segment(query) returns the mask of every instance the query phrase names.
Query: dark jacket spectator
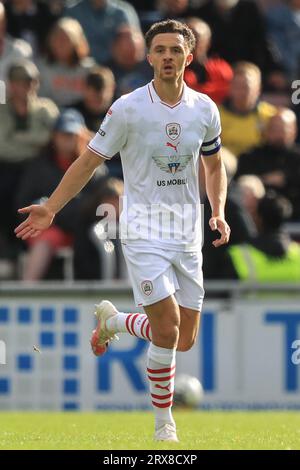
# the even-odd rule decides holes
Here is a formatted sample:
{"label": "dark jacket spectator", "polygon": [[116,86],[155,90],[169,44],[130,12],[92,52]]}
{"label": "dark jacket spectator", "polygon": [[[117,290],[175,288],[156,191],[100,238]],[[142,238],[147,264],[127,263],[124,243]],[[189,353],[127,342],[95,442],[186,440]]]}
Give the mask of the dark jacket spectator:
{"label": "dark jacket spectator", "polygon": [[83,98],[75,103],[72,107],[78,110],[84,118],[86,127],[94,133],[98,131],[101,123],[104,118],[106,113],[111,105],[115,91],[115,81],[113,73],[108,67],[100,66],[96,66],[90,70],[84,82],[83,94]]}
{"label": "dark jacket spectator", "polygon": [[[228,188],[227,203],[226,201],[225,217],[227,222],[231,228],[230,244],[249,242],[256,232],[255,227],[251,219],[245,210],[241,202],[241,193],[237,184],[233,180]],[[211,217],[211,208],[207,198],[204,203],[204,217],[203,221],[204,227],[203,265],[204,279],[219,279],[220,268],[226,255],[227,248],[222,246],[216,249],[211,243],[216,239],[216,232],[211,232],[209,225],[209,220]]]}
{"label": "dark jacket spectator", "polygon": [[20,2],[19,0],[12,0],[5,5],[7,21],[7,32],[13,37],[22,39],[28,42],[31,46],[35,54],[36,54],[42,51],[45,44],[46,37],[52,25],[58,17],[58,15],[51,11],[50,6],[43,1],[37,0],[24,0]]}
{"label": "dark jacket spectator", "polygon": [[[225,148],[223,148],[223,159],[229,184],[228,189],[228,195],[225,210],[225,217],[231,229],[230,244],[247,242],[256,235],[256,228],[250,214],[243,205],[243,197],[242,192],[238,184],[232,179],[236,171],[237,164],[235,156]],[[216,249],[211,243],[217,238],[216,232],[211,231],[209,224],[209,220],[211,217],[211,208],[207,196],[202,194],[202,198],[204,201],[204,210],[203,225],[204,233],[203,256],[203,271],[205,279],[215,279],[219,277],[220,268],[226,255],[226,246],[221,246]],[[205,184],[201,184],[201,188]]]}
{"label": "dark jacket spectator", "polygon": [[[29,43],[21,39],[16,39],[12,38],[7,34],[6,19],[6,15],[3,3],[0,0],[0,80],[6,80],[7,76],[7,72],[11,64],[20,59],[32,59],[32,49]],[[1,99],[0,103],[2,104],[3,100]]]}
{"label": "dark jacket spectator", "polygon": [[156,0],[130,0],[130,2],[128,2],[134,6],[134,7],[138,12],[139,13],[145,11],[154,11],[156,7]]}
{"label": "dark jacket spectator", "polygon": [[300,147],[294,144],[297,132],[295,113],[288,109],[280,109],[277,114],[270,119],[266,127],[265,136],[266,143],[240,156],[236,177],[246,174],[254,174],[259,176],[262,180],[267,188],[273,189],[291,201],[293,208],[292,220],[300,221]]}
{"label": "dark jacket spectator", "polygon": [[[121,274],[121,263],[123,259],[118,231],[119,211],[119,207],[120,197],[123,193],[123,182],[116,178],[108,177],[104,177],[99,183],[98,187],[94,191],[89,193],[81,205],[78,215],[79,217],[79,223],[76,231],[74,243],[74,261],[75,275],[76,279],[99,279],[105,277],[108,273],[104,270],[105,263],[101,263],[101,254],[99,250],[101,243],[108,244],[109,249],[115,253],[114,259],[115,261],[113,277],[118,278]],[[115,217],[110,221],[116,228],[116,237],[110,240],[102,241],[97,238],[95,227],[97,223],[101,223],[101,219],[96,215],[97,209],[101,204],[110,204],[114,211]]]}

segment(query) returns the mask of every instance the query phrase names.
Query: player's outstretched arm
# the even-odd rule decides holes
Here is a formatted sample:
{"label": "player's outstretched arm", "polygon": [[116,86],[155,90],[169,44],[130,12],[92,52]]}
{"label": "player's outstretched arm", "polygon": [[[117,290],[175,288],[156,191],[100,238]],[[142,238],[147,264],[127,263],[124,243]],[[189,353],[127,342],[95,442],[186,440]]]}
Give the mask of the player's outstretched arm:
{"label": "player's outstretched arm", "polygon": [[225,207],[227,192],[227,178],[225,168],[221,156],[221,152],[219,151],[213,155],[204,157],[202,159],[205,171],[205,178],[207,195],[211,206],[212,216],[208,222],[212,231],[218,230],[222,236],[218,239],[213,241],[213,245],[217,247],[228,243],[230,235],[230,228],[225,219]]}
{"label": "player's outstretched arm", "polygon": [[37,204],[19,209],[18,212],[22,214],[28,214],[28,218],[15,229],[16,237],[25,240],[30,237],[34,237],[40,234],[40,232],[48,228],[52,223],[56,213],[60,211],[70,200],[78,194],[91,178],[96,169],[105,159],[97,155],[88,149],[86,149],[74,162],[65,173],[60,183],[46,202],[42,204]]}

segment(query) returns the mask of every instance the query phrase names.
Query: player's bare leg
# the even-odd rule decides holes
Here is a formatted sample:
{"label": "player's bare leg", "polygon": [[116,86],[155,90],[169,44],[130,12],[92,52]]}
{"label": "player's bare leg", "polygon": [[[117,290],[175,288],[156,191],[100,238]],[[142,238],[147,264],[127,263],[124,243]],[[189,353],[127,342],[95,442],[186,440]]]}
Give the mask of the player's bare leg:
{"label": "player's bare leg", "polygon": [[201,312],[188,308],[180,306],[180,322],[179,339],[177,347],[177,351],[186,351],[190,350],[196,341],[200,325]]}
{"label": "player's bare leg", "polygon": [[147,370],[150,387],[151,397],[155,415],[155,439],[163,441],[172,441],[177,442],[176,427],[171,410],[173,398],[176,361],[176,350],[179,338],[180,316],[180,309],[173,295],[150,306],[144,307],[149,319],[152,333],[152,341],[149,346],[147,358]]}

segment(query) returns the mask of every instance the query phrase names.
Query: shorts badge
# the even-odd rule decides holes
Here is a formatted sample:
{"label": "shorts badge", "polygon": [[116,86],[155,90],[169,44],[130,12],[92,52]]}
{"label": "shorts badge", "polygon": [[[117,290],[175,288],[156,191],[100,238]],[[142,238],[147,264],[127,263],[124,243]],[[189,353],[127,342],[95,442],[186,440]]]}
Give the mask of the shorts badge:
{"label": "shorts badge", "polygon": [[150,296],[152,294],[153,290],[153,285],[151,281],[147,280],[141,283],[141,287],[144,294],[148,296]]}

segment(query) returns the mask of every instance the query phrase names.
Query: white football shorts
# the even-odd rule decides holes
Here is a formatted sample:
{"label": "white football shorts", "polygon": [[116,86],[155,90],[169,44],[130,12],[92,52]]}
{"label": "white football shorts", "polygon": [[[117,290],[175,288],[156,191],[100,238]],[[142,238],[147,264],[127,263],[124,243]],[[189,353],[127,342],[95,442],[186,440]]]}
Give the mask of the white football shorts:
{"label": "white football shorts", "polygon": [[181,252],[161,249],[156,247],[150,252],[144,247],[122,244],[123,251],[127,266],[130,279],[132,284],[135,302],[137,306],[143,306],[151,305],[174,294],[177,301],[180,306],[196,310],[201,312],[204,295],[202,267],[202,254],[200,250],[195,252]]}

